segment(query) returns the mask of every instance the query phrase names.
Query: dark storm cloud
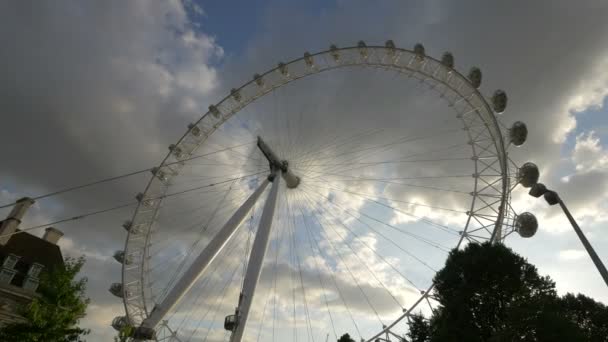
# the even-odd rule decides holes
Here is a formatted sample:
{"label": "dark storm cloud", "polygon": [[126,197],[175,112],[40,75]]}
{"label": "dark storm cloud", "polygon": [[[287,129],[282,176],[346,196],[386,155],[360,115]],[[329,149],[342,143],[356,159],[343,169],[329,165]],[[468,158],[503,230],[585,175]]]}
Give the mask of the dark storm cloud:
{"label": "dark storm cloud", "polygon": [[[21,194],[35,195],[67,186],[147,167],[156,163],[164,154],[169,143],[177,138],[190,118],[197,117],[201,99],[212,89],[216,71],[205,64],[222,53],[210,37],[197,37],[189,30],[186,16],[179,2],[167,3],[158,6],[141,2],[92,4],[66,2],[61,4],[2,3],[3,19],[1,25],[3,48],[1,54],[0,89],[3,94],[1,108],[5,130],[2,138],[3,154],[7,162],[0,172],[7,185]],[[65,216],[120,202],[130,201],[149,175],[140,178],[96,188],[93,192],[81,192],[58,198],[62,205],[54,214]],[[91,229],[82,238],[90,238]]]}
{"label": "dark storm cloud", "polygon": [[[216,70],[208,64],[223,54],[211,37],[195,34],[191,29],[187,15],[179,1],[158,3],[138,2],[114,2],[88,3],[66,1],[61,3],[3,2],[0,6],[0,40],[4,43],[0,55],[0,109],[4,129],[0,140],[4,162],[0,172],[4,189],[9,189],[10,196],[36,195],[68,186],[155,165],[162,158],[168,145],[179,137],[188,122],[199,116],[200,108],[206,108],[205,96],[212,90],[216,80]],[[68,248],[63,253],[96,255],[107,258],[102,262],[90,257],[84,273],[90,277],[89,292],[95,306],[91,310],[103,311],[103,305],[112,302],[121,303],[106,291],[109,284],[120,279],[119,267],[109,257],[113,250],[122,248],[125,235],[119,223],[131,216],[132,209],[94,219],[58,227],[64,231]],[[141,191],[149,175],[40,201],[23,224],[44,223],[30,220],[35,213],[46,217],[48,221],[131,201],[136,191]],[[107,321],[88,323],[96,329],[109,326]],[[100,315],[90,313],[93,320],[100,319]]]}
{"label": "dark storm cloud", "polygon": [[[50,3],[3,2],[0,6],[0,37],[3,44],[0,54],[0,110],[4,130],[0,142],[4,161],[0,173],[4,187],[23,195],[32,195],[153,165],[165,154],[167,145],[175,141],[189,122],[195,119],[209,103],[258,72],[308,51],[325,50],[332,42],[342,46],[352,45],[361,39],[378,45],[391,38],[400,46],[411,47],[417,41],[425,43],[428,53],[437,57],[445,50],[453,51],[459,69],[466,71],[470,66],[479,65],[484,72],[483,91],[488,94],[497,88],[505,89],[509,96],[509,105],[502,119],[508,125],[517,119],[528,123],[530,135],[526,146],[512,154],[519,163],[529,159],[538,163],[545,177],[557,181],[556,162],[560,157],[561,142],[574,125],[569,110],[582,109],[598,101],[594,86],[607,78],[606,71],[597,68],[607,57],[608,5],[602,2],[582,1],[508,2],[436,1],[421,3],[338,1],[335,8],[321,13],[300,13],[297,5],[276,3],[259,22],[260,32],[250,43],[244,56],[229,56],[220,76],[213,64],[223,52],[212,38],[191,32],[187,15],[178,1],[155,4],[144,2],[103,2],[91,4],[65,1]],[[39,203],[41,211],[50,218],[64,217],[130,200],[144,186],[147,176]],[[76,252],[84,250],[97,255],[110,255],[113,249],[121,249],[124,237],[119,222],[131,214],[127,210],[117,215],[70,226],[64,229]],[[105,291],[111,280],[119,281],[118,268],[105,261],[91,260],[86,270],[91,280],[90,295],[99,306],[116,300]],[[577,199],[576,192],[594,182],[595,172],[573,178],[569,192]],[[96,328],[107,325],[97,322]]]}

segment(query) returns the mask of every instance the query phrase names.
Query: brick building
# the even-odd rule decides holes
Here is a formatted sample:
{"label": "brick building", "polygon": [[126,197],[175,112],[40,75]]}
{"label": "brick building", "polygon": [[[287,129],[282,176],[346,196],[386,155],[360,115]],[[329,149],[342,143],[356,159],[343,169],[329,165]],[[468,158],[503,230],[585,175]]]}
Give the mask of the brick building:
{"label": "brick building", "polygon": [[64,266],[63,256],[57,243],[64,234],[60,231],[51,227],[47,228],[43,238],[19,231],[19,226],[26,211],[35,202],[29,198],[23,198],[18,201],[9,214],[0,224],[0,259],[1,263],[0,274],[0,324],[17,321],[21,319],[17,312],[17,306],[29,303],[36,293],[38,287],[40,274],[46,270]]}

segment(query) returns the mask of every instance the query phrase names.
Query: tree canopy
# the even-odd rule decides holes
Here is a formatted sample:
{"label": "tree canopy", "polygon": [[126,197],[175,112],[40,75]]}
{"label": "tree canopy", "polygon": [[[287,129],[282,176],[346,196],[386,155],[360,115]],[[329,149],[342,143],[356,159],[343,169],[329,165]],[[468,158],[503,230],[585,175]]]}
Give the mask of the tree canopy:
{"label": "tree canopy", "polygon": [[571,294],[561,297],[557,295],[554,282],[548,277],[540,276],[536,268],[504,245],[485,243],[483,244],[469,244],[464,250],[453,250],[449,255],[444,268],[435,275],[435,297],[440,306],[429,319],[419,315],[413,316],[410,324],[409,339],[414,342],[466,341],[474,342],[531,341],[608,341],[608,307],[581,294],[576,296]]}
{"label": "tree canopy", "polygon": [[88,330],[82,329],[77,326],[80,318],[84,317],[89,300],[85,295],[87,278],[75,279],[85,262],[83,257],[76,259],[67,257],[65,261],[65,267],[57,267],[42,273],[36,297],[31,302],[20,309],[20,314],[25,318],[24,322],[10,324],[0,329],[0,341],[22,342],[26,341],[53,342],[82,341],[81,337],[88,334]]}
{"label": "tree canopy", "polygon": [[342,335],[338,340],[338,342],[355,342],[354,339],[353,340],[347,332],[346,334]]}

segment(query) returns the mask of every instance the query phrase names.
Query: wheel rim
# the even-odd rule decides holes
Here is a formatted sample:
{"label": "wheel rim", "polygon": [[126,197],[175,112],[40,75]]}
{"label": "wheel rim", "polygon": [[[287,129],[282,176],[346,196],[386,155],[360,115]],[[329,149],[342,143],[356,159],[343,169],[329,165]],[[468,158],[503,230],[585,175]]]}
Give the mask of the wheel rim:
{"label": "wheel rim", "polygon": [[[511,186],[509,166],[501,127],[490,106],[476,88],[462,75],[438,61],[426,56],[420,60],[413,51],[376,46],[364,47],[352,47],[325,51],[298,59],[272,69],[235,90],[200,118],[173,147],[171,151],[159,166],[149,183],[131,222],[131,227],[137,227],[139,233],[129,232],[125,247],[125,255],[131,258],[131,265],[123,265],[123,296],[129,321],[136,326],[149,314],[149,303],[146,299],[149,268],[148,258],[152,226],[167,195],[171,195],[167,181],[178,175],[183,167],[179,162],[184,161],[188,162],[213,133],[232,117],[257,100],[283,86],[306,77],[337,69],[355,67],[368,67],[392,70],[435,85],[435,90],[453,107],[462,122],[469,140],[473,156],[491,159],[482,152],[493,148],[493,160],[474,159],[474,191],[467,216],[467,221],[455,247],[459,248],[464,240],[489,239],[497,232],[502,232],[497,238],[503,238],[511,232],[508,228],[513,217],[508,207]],[[432,283],[402,315],[387,323],[385,329],[379,329],[377,334],[366,338],[370,341],[384,334],[406,318],[419,304],[429,300],[433,287]],[[494,210],[493,225],[484,221],[488,208]],[[483,173],[489,170],[495,170],[501,174],[487,181]],[[486,191],[483,196],[492,195],[493,201],[484,200],[477,192],[481,189]],[[469,229],[470,221],[478,221],[475,229]],[[481,122],[486,127],[480,130],[473,129]],[[310,57],[314,60],[314,65],[307,64]],[[480,136],[487,140],[481,141]],[[337,60],[336,53],[340,56]]]}

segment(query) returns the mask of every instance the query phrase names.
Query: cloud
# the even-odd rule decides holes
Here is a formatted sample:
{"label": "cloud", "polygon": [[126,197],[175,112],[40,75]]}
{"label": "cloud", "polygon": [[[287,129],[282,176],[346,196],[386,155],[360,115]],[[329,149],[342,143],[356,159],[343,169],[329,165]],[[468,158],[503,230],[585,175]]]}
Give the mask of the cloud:
{"label": "cloud", "polygon": [[579,134],[576,138],[575,145],[571,157],[573,163],[575,164],[575,169],[580,172],[587,172],[599,170],[602,171],[608,167],[608,152],[602,146],[599,138],[596,136],[594,131]]}
{"label": "cloud", "polygon": [[[223,51],[212,36],[206,35],[191,25],[189,15],[181,2],[171,1],[160,3],[134,2],[117,6],[110,4],[86,4],[68,1],[60,4],[1,4],[0,38],[6,42],[0,60],[4,66],[0,72],[0,90],[6,95],[1,104],[4,122],[20,128],[8,130],[1,136],[3,154],[12,166],[0,170],[5,185],[20,196],[41,194],[76,184],[154,165],[166,152],[167,146],[208,106],[207,97],[219,83],[216,64],[223,56]],[[93,329],[90,340],[107,341],[114,332],[108,325],[114,316],[122,315],[124,310],[119,300],[106,292],[111,282],[120,281],[120,267],[111,257],[114,250],[123,248],[125,234],[119,223],[130,216],[131,208],[117,213],[58,226],[65,234],[61,242],[65,254],[86,255],[88,260],[83,272],[89,279],[89,294],[93,302],[82,324]],[[28,214],[23,226],[40,224],[98,209],[108,205],[131,201],[135,193],[143,188],[146,176],[39,201]]]}
{"label": "cloud", "polygon": [[[551,169],[548,175],[541,180],[550,188],[558,192],[576,219],[582,227],[590,227],[606,221],[608,218],[605,214],[605,209],[608,202],[608,194],[605,189],[608,185],[608,152],[602,145],[601,140],[591,131],[576,136],[574,146],[567,156],[560,162],[560,168]],[[562,211],[557,206],[548,208],[544,201],[538,201],[527,195],[525,191],[517,191],[513,205],[517,208],[523,208],[536,214],[541,223],[541,228],[554,233],[563,233],[571,231],[571,225],[564,219]],[[563,174],[565,169],[573,171],[558,179],[556,174]]]}
{"label": "cloud", "polygon": [[601,222],[605,222],[608,218],[605,214],[605,209],[608,202],[608,193],[605,191],[608,186],[608,151],[603,147],[599,138],[595,136],[594,131],[586,133],[582,133],[577,136],[569,160],[575,171],[571,174],[563,178],[556,186],[558,192],[582,225],[586,226]]}
{"label": "cloud", "polygon": [[[6,43],[1,54],[0,91],[5,94],[0,104],[8,129],[0,139],[6,166],[0,172],[6,182],[2,190],[7,200],[26,194],[33,195],[157,164],[189,124],[213,103],[258,72],[301,54],[326,49],[332,42],[345,47],[363,39],[369,44],[382,44],[392,38],[398,46],[411,47],[417,41],[425,43],[428,54],[438,57],[445,49],[455,53],[457,68],[465,73],[471,65],[480,65],[484,75],[482,92],[489,94],[496,88],[506,89],[510,104],[500,119],[508,126],[517,119],[527,122],[530,133],[527,144],[509,153],[518,164],[531,159],[541,167],[542,181],[557,189],[598,242],[606,237],[597,226],[606,211],[606,151],[596,134],[577,132],[576,120],[582,111],[600,108],[607,93],[605,68],[608,52],[603,42],[608,26],[606,4],[583,1],[573,8],[568,2],[499,5],[476,2],[389,3],[339,2],[322,12],[306,10],[302,4],[268,3],[241,55],[235,56],[220,46],[221,39],[205,33],[205,17],[215,15],[191,2],[170,1],[161,3],[131,2],[123,6],[70,3],[48,5],[0,4],[0,35]],[[450,246],[455,237],[368,199],[384,197],[378,202],[457,229],[466,215],[439,209],[469,210],[473,180],[470,160],[393,165],[375,169],[355,163],[386,161],[398,157],[437,159],[472,156],[469,145],[444,150],[448,141],[467,142],[461,130],[453,135],[443,129],[460,124],[449,109],[422,85],[376,71],[340,71],[295,82],[253,104],[226,125],[200,152],[208,152],[262,135],[304,175],[302,185],[307,194],[292,198],[308,214],[324,215],[324,229],[310,222],[311,230],[322,240],[323,255],[311,252],[301,229],[296,234],[304,267],[303,279],[308,295],[317,302],[312,322],[322,336],[330,327],[322,312],[324,299],[315,268],[321,268],[321,278],[331,285],[333,273],[338,275],[339,285],[369,333],[379,326],[349,273],[353,273],[365,292],[378,299],[378,308],[387,320],[399,311],[367,268],[372,269],[390,292],[407,302],[415,297],[408,284],[388,264],[395,265],[418,283],[426,285],[433,273],[396,247],[421,255],[434,267],[440,267],[445,255],[435,248],[375,221],[371,217]],[[120,280],[120,268],[109,256],[123,245],[124,231],[119,225],[132,214],[132,207],[118,212],[61,226],[64,250],[90,257],[84,272],[88,276],[93,304],[84,323],[94,329],[91,340],[107,340],[111,330],[104,321],[122,313],[119,300],[106,292],[111,282]],[[195,240],[201,239],[194,256],[249,191],[248,182],[237,182],[235,194],[222,202],[225,186],[217,193],[193,193],[178,200],[166,200],[152,251],[165,251],[152,258],[159,292]],[[143,190],[149,174],[37,202],[24,225],[41,223],[130,201],[136,192]],[[265,167],[253,145],[193,162],[171,186],[183,190]],[[218,304],[218,322],[235,308],[239,286],[235,283],[226,293],[226,301],[220,304],[222,280],[242,262],[242,254],[222,259],[223,270],[212,275],[213,291],[199,303]],[[532,210],[542,223],[539,235],[570,230],[556,208],[549,208],[518,190],[512,203],[518,211]],[[278,310],[287,325],[291,312],[291,278],[296,264],[285,246],[280,253]],[[434,139],[418,140],[376,153],[354,152],[413,136],[420,138],[431,134]],[[261,282],[264,303],[273,279],[272,266],[267,264]],[[541,271],[548,270],[560,281],[565,278],[562,268],[553,269],[554,260],[542,259]],[[225,202],[206,235],[197,230],[220,204]],[[538,240],[515,241],[526,255],[540,249]],[[304,306],[297,306],[301,338],[305,338]],[[344,310],[334,289],[329,303],[336,311]],[[564,144],[576,133],[574,149],[562,155]],[[345,320],[337,328],[354,333],[345,312],[340,311]],[[221,340],[221,325],[217,325],[212,337]],[[297,130],[301,134],[290,141],[284,138]],[[290,221],[277,217],[282,230]],[[348,246],[355,248],[364,262],[351,253]],[[568,26],[574,17],[587,19]],[[563,246],[554,250],[570,251],[574,246]],[[578,288],[571,278],[566,288]],[[240,254],[246,236],[241,234]],[[572,259],[571,251],[559,256]],[[439,179],[449,175],[461,178]]]}
{"label": "cloud", "polygon": [[585,251],[578,249],[566,249],[568,250],[563,250],[559,252],[559,259],[567,261],[575,260],[579,260],[587,256],[587,254]]}
{"label": "cloud", "polygon": [[[575,88],[566,105],[567,111],[573,115],[584,112],[588,110],[597,110],[602,108],[605,97],[608,95],[608,72],[605,71],[608,64],[608,57],[604,57],[592,65],[589,71],[589,76],[575,84]],[[561,131],[553,137],[558,141],[563,143],[567,135],[575,128],[576,122],[573,118],[562,127]]]}
{"label": "cloud", "polygon": [[89,337],[95,338],[101,340],[111,341],[116,334],[109,326],[115,316],[116,318],[116,313],[124,309],[123,304],[106,304],[102,305],[91,303],[87,309],[87,315],[85,320],[83,320],[83,327],[90,329],[91,333]]}

